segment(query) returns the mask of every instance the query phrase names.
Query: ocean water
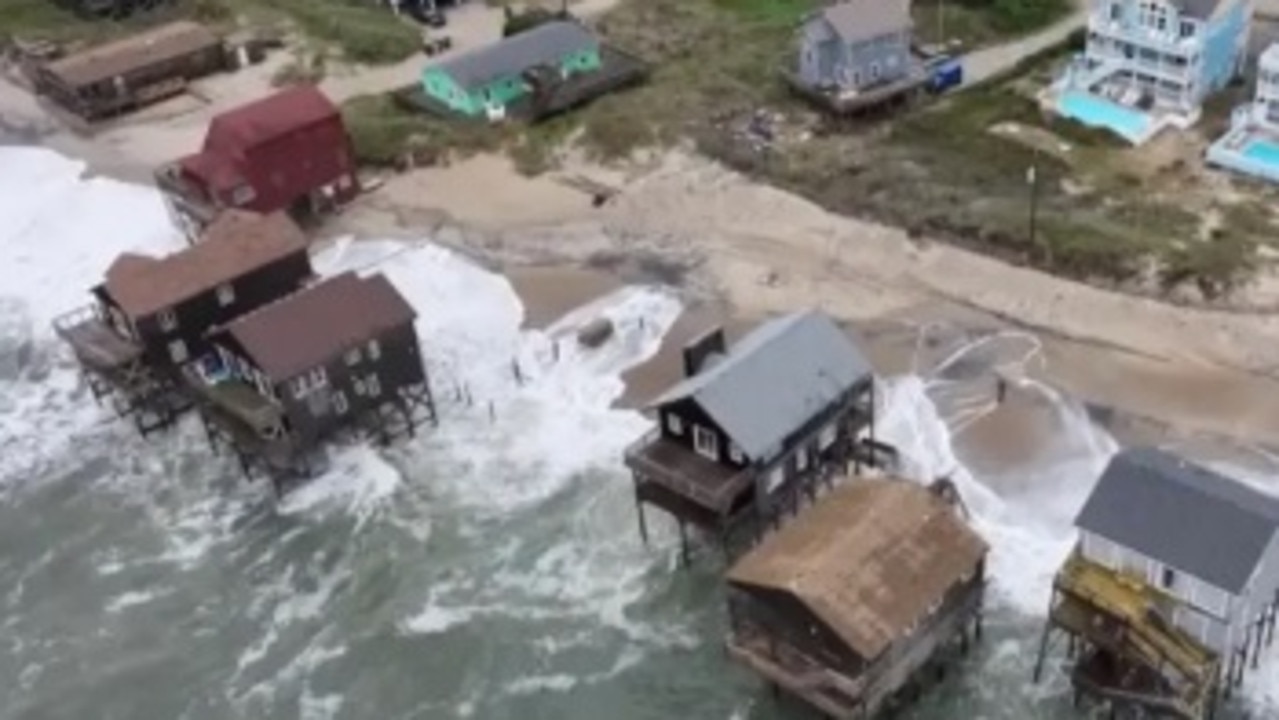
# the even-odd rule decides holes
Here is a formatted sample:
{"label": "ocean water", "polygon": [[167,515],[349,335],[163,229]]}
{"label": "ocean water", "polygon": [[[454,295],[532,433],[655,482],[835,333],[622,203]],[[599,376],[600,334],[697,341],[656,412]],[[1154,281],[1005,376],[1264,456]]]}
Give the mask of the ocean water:
{"label": "ocean water", "polygon": [[[82,165],[39,149],[0,149],[0,649],[0,720],[443,718],[525,719],[809,718],[802,708],[774,698],[724,656],[719,567],[709,552],[679,571],[674,530],[654,512],[652,545],[640,544],[622,448],[647,428],[637,413],[612,408],[624,371],[652,355],[681,310],[677,296],[661,287],[628,287],[577,310],[544,331],[521,330],[521,302],[504,279],[428,242],[345,241],[319,252],[314,262],[321,273],[376,268],[387,273],[418,310],[421,336],[441,412],[440,428],[390,449],[335,447],[327,474],[276,504],[262,483],[245,483],[231,460],[211,454],[193,421],[145,441],[94,404],[50,329],[52,318],[87,301],[87,290],[119,251],[162,253],[181,246],[153,190],[80,177]],[[907,474],[922,480],[946,474],[956,481],[977,527],[992,545],[989,629],[984,644],[904,717],[1009,719],[1081,717],[1070,706],[1060,672],[1032,687],[1029,672],[1052,573],[1074,541],[1070,521],[1116,445],[1076,403],[1027,378],[1020,386],[1038,398],[1050,433],[1029,459],[982,475],[967,469],[965,430],[995,408],[988,398],[990,370],[1012,375],[1038,360],[1036,339],[1025,334],[967,335],[923,330],[914,373],[884,379],[880,434],[905,452]],[[1275,717],[1279,664],[1272,654],[1231,713]],[[598,351],[576,347],[572,329],[600,315],[613,318],[619,333]],[[510,369],[515,359],[527,378],[518,384]]]}

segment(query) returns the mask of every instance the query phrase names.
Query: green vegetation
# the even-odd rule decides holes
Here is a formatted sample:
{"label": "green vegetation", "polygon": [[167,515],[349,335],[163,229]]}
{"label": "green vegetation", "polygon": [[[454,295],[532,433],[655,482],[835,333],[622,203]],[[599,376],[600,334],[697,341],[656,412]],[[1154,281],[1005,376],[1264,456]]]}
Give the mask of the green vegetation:
{"label": "green vegetation", "polygon": [[411,155],[421,164],[446,161],[450,156],[500,148],[507,137],[501,128],[477,123],[459,123],[442,120],[402,107],[393,96],[365,96],[352,99],[343,105],[342,112],[353,142],[358,160],[363,164],[379,166],[397,165]]}
{"label": "green vegetation", "polygon": [[420,50],[420,33],[410,22],[394,15],[385,6],[365,0],[184,0],[174,7],[139,14],[124,22],[82,20],[48,0],[4,0],[5,8],[0,14],[0,40],[7,36],[68,41],[80,40],[94,42],[130,33],[140,28],[180,18],[191,18],[215,25],[231,25],[239,16],[255,21],[285,20],[295,23],[301,31],[318,42],[332,47],[353,62],[385,63],[403,60]]}

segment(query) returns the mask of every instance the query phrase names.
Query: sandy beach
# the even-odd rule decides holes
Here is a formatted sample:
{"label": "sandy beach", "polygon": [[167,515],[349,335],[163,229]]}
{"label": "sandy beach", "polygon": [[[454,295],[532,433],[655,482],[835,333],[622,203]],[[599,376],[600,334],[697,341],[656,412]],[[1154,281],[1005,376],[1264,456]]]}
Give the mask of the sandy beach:
{"label": "sandy beach", "polygon": [[[674,150],[608,169],[568,154],[557,171],[535,178],[522,177],[505,157],[486,155],[391,176],[323,228],[325,236],[404,237],[426,235],[507,271],[528,301],[530,323],[539,324],[617,281],[656,281],[678,285],[685,298],[701,308],[672,334],[669,347],[718,318],[741,322],[799,307],[818,306],[861,327],[917,327],[938,322],[985,328],[1018,327],[1038,334],[1044,346],[1038,372],[1084,400],[1198,431],[1226,434],[1260,443],[1279,436],[1279,408],[1253,400],[1279,391],[1279,320],[1272,316],[1181,307],[1091,287],[922,238],[910,238],[901,230],[832,214],[803,199],[753,181],[685,151]],[[154,165],[196,149],[209,118],[219,110],[268,91],[271,71],[288,57],[280,54],[261,66],[199,82],[199,101],[183,97],[85,137],[64,130],[17,84],[0,78],[0,136],[19,143],[38,143],[86,161],[92,172],[147,183]],[[324,88],[339,99],[403,83],[421,63],[416,61],[370,73],[335,73]],[[477,9],[454,29],[478,42],[494,32],[494,13]],[[570,181],[583,177],[616,188],[620,194],[600,209]],[[631,400],[661,386],[668,371],[634,372]],[[659,359],[658,368],[678,365]]]}

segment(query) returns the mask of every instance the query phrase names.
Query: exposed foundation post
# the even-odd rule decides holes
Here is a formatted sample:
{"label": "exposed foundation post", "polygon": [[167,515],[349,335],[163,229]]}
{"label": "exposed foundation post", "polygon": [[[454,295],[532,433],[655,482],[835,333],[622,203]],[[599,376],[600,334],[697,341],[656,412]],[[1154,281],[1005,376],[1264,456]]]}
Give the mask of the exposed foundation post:
{"label": "exposed foundation post", "polygon": [[681,519],[679,522],[679,530],[681,546],[681,555],[683,566],[686,568],[690,566],[690,554],[687,533],[686,523]]}
{"label": "exposed foundation post", "polygon": [[1047,651],[1052,628],[1051,620],[1047,620],[1041,637],[1036,661],[1033,673],[1033,682],[1038,683],[1042,676],[1043,665]]}
{"label": "exposed foundation post", "polygon": [[640,497],[637,484],[635,491],[635,501],[639,530],[642,542],[646,547],[649,541],[645,515],[643,507],[643,503]]}
{"label": "exposed foundation post", "polygon": [[1253,644],[1252,665],[1252,669],[1258,669],[1261,652],[1263,644],[1266,620],[1264,615],[1257,620],[1255,627],[1255,635]]}

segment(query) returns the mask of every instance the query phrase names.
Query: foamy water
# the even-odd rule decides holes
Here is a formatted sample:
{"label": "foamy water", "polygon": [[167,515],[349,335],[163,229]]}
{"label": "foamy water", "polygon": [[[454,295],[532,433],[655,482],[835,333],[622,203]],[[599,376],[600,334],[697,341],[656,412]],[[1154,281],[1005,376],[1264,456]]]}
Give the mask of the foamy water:
{"label": "foamy water", "polygon": [[[109,696],[124,717],[368,717],[373,704],[387,717],[505,717],[515,708],[541,707],[545,717],[597,717],[627,705],[669,702],[644,688],[684,686],[728,715],[757,713],[716,646],[720,621],[712,567],[673,574],[675,544],[668,524],[656,520],[654,547],[640,545],[621,450],[649,426],[637,413],[614,409],[624,371],[651,356],[681,309],[675,296],[659,288],[627,287],[577,310],[543,331],[524,330],[522,305],[505,278],[430,243],[342,241],[316,254],[314,265],[324,275],[350,270],[385,272],[414,307],[440,414],[440,426],[384,452],[362,445],[334,448],[328,472],[272,507],[262,486],[242,483],[231,461],[211,455],[197,427],[187,422],[160,441],[144,441],[89,401],[66,351],[54,341],[48,325],[57,314],[88,302],[87,290],[120,251],[160,254],[182,247],[154,191],[101,179],[82,181],[80,165],[39,149],[0,151],[0,481],[0,581],[6,584],[0,628],[10,641],[10,659],[0,659],[0,686],[13,680],[18,716],[27,705],[79,717]],[[1028,466],[1009,470],[1030,477],[1012,494],[1008,477],[976,477],[960,461],[954,436],[994,409],[988,399],[969,390],[955,368],[974,359],[1015,379],[1037,357],[1034,339],[1024,335],[979,338],[882,385],[879,435],[904,451],[906,474],[923,482],[945,474],[956,482],[979,530],[991,544],[992,604],[1015,617],[1043,615],[1052,574],[1075,541],[1071,521],[1116,445],[1078,405],[1029,380],[1020,381],[1051,403],[1057,432]],[[173,685],[194,687],[144,701],[117,665],[147,667],[154,652],[170,659],[145,677],[187,667]],[[1034,644],[1031,637],[1007,640],[977,672],[998,676],[1025,670],[1014,661]],[[1279,663],[1271,652],[1266,670],[1248,676],[1251,698],[1279,702]],[[575,329],[602,316],[617,328],[613,340],[593,351],[576,343]],[[83,687],[58,684],[77,656],[99,669]],[[154,614],[181,629],[173,638],[155,636]],[[1056,714],[1059,696],[1033,700]],[[1003,705],[996,696],[984,706],[992,719]]]}

